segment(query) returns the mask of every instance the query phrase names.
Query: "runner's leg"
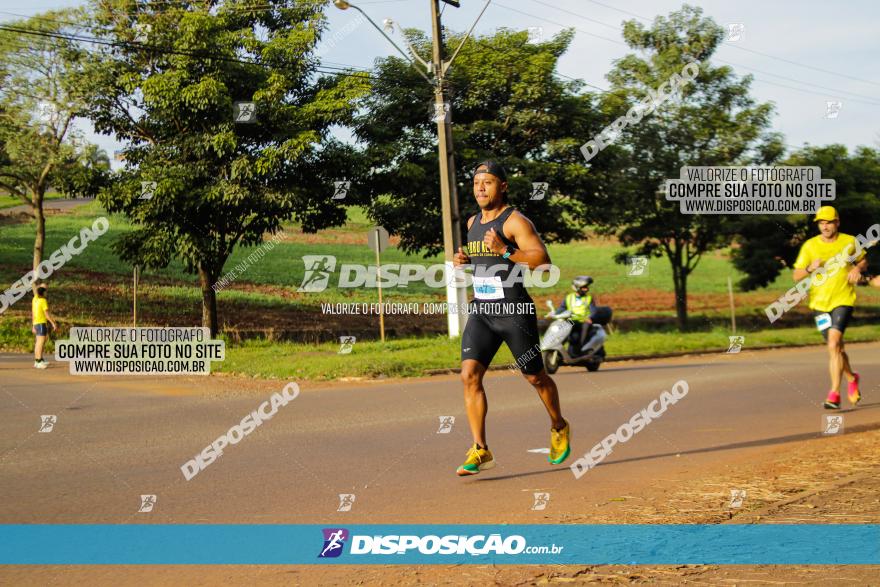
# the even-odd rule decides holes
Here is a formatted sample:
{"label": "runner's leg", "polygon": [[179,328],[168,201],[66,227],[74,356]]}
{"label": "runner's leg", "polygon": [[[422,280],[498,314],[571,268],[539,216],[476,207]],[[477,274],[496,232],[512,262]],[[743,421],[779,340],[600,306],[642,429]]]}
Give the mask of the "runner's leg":
{"label": "runner's leg", "polygon": [[842,337],[840,343],[842,362],[842,371],[848,382],[852,382],[855,378],[854,373],[852,370],[849,360],[848,355],[845,351],[845,344]]}
{"label": "runner's leg", "polygon": [[528,382],[534,387],[545,406],[551,421],[552,427],[558,430],[565,426],[565,421],[562,417],[557,387],[545,370],[541,356],[536,314],[534,313],[510,316],[498,321],[503,339],[510,349],[516,363],[521,366],[521,371]]}
{"label": "runner's leg", "polygon": [[550,417],[552,428],[560,430],[565,426],[565,421],[562,416],[557,386],[551,377],[550,377],[543,368],[539,373],[534,374],[522,373],[527,381],[534,387],[542,401]]}
{"label": "runner's leg", "polygon": [[483,378],[486,368],[475,360],[463,360],[461,368],[461,376],[464,387],[464,397],[466,411],[474,442],[481,447],[487,447],[485,428],[485,424],[488,407],[488,403],[483,384]]}
{"label": "runner's leg", "polygon": [[46,340],[46,336],[37,335],[34,350],[34,354],[35,360],[41,360],[43,356],[43,350]]}
{"label": "runner's leg", "polygon": [[841,341],[842,333],[835,328],[828,328],[827,346],[829,353],[829,371],[831,383],[831,390],[839,391],[844,360],[842,350],[842,345]]}
{"label": "runner's leg", "polygon": [[493,318],[475,314],[469,316],[461,341],[461,377],[464,389],[465,406],[474,442],[483,448],[487,447],[485,428],[485,421],[488,408],[488,404],[483,383],[483,376],[502,342],[501,338],[492,328],[490,322]]}

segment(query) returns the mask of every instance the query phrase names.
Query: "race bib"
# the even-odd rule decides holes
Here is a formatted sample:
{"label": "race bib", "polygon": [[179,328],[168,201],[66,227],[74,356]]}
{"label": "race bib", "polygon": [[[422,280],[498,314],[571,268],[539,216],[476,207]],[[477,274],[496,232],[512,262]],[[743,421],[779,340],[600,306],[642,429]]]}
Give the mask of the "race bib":
{"label": "race bib", "polygon": [[816,316],[815,321],[817,329],[821,332],[829,328],[832,323],[832,319],[830,313],[824,313]]}
{"label": "race bib", "polygon": [[476,299],[483,300],[498,300],[504,298],[502,282],[500,276],[495,276],[485,277],[473,276],[473,286]]}

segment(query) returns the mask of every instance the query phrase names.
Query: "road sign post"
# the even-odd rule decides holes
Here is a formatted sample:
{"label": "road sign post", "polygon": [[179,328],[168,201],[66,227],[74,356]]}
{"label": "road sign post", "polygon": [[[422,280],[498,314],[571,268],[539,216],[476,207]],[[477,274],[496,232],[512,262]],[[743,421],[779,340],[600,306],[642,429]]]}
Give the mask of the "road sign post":
{"label": "road sign post", "polygon": [[385,342],[384,315],[381,282],[381,270],[380,253],[387,248],[389,241],[389,233],[381,226],[371,228],[368,238],[368,244],[376,255],[377,281],[379,304],[380,330],[380,338],[383,343]]}

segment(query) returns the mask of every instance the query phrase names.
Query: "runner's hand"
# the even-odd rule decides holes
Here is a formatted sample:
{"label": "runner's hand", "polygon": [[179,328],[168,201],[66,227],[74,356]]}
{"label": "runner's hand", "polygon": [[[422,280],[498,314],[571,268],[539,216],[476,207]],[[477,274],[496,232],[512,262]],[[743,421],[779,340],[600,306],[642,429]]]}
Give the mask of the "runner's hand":
{"label": "runner's hand", "polygon": [[494,253],[501,254],[506,247],[497,234],[494,227],[485,233],[483,242],[490,251]]}
{"label": "runner's hand", "polygon": [[464,251],[463,247],[459,247],[459,250],[454,256],[453,262],[456,267],[458,266],[470,264],[471,261],[469,256]]}
{"label": "runner's hand", "polygon": [[34,326],[32,326],[32,333],[35,334],[36,334],[36,330]]}
{"label": "runner's hand", "polygon": [[815,271],[822,265],[823,261],[820,259],[816,259],[808,266],[807,270],[810,274],[811,273]]}
{"label": "runner's hand", "polygon": [[857,267],[853,267],[849,272],[847,277],[850,284],[856,284],[860,281],[862,276],[861,271]]}

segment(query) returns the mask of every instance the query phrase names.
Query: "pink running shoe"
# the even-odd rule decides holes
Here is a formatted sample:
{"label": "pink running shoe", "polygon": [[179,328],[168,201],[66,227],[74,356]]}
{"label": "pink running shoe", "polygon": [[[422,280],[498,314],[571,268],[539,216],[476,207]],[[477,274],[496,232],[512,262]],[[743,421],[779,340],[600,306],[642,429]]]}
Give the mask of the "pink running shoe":
{"label": "pink running shoe", "polygon": [[854,377],[853,381],[848,383],[848,398],[851,404],[854,406],[858,404],[861,398],[859,386],[860,377],[858,373],[853,373]]}
{"label": "pink running shoe", "polygon": [[835,390],[831,390],[828,395],[823,405],[824,409],[840,409],[840,396],[839,392]]}

